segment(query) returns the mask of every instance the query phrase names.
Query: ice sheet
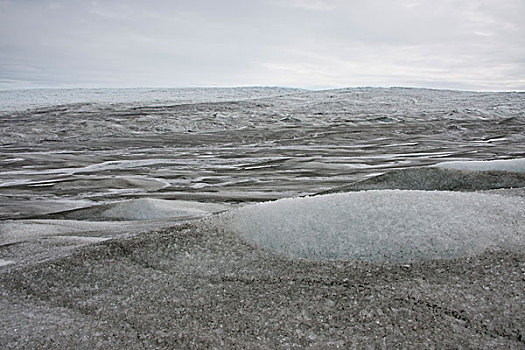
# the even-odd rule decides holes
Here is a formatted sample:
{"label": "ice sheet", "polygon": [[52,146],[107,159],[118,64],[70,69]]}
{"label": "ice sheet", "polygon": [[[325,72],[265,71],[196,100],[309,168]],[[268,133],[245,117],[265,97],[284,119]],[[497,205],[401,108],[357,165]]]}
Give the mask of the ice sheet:
{"label": "ice sheet", "polygon": [[16,262],[9,260],[0,259],[0,267],[8,265],[13,264]]}
{"label": "ice sheet", "polygon": [[[386,173],[392,170],[428,166],[442,161],[500,159],[522,156],[525,151],[524,116],[525,100],[522,93],[485,93],[393,88],[363,88],[313,91],[273,88],[226,89],[47,90],[1,93],[0,104],[11,98],[21,103],[18,109],[0,112],[0,159],[6,159],[0,163],[0,209],[9,217],[10,207],[25,208],[25,203],[35,200],[86,200],[102,203],[140,197],[152,197],[168,199],[195,199],[209,192],[226,202],[238,201],[230,193],[241,193],[247,198],[259,198],[259,192],[275,198],[312,194],[365,179],[375,173]],[[16,217],[28,217],[32,213],[16,210]],[[25,109],[38,106],[41,101],[47,105],[34,109]]]}

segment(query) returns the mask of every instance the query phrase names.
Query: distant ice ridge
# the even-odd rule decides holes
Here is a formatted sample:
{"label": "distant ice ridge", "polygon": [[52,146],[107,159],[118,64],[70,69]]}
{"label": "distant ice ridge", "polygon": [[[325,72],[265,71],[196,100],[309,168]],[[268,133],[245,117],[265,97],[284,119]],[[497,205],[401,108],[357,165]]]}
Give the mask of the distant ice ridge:
{"label": "distant ice ridge", "polygon": [[115,104],[126,103],[132,105],[178,103],[188,103],[211,102],[248,99],[258,97],[264,97],[288,93],[301,90],[295,89],[260,87],[239,87],[237,88],[43,88],[8,90],[0,90],[0,111],[6,111],[47,107],[51,106],[81,103],[108,104]]}
{"label": "distant ice ridge", "polygon": [[457,161],[445,162],[437,164],[435,166],[443,168],[462,170],[485,171],[490,171],[494,170],[498,171],[521,172],[525,172],[525,158],[517,158],[519,159],[501,160],[479,161]]}
{"label": "distant ice ridge", "polygon": [[343,259],[373,261],[405,262],[444,258],[448,259],[476,253],[495,246],[523,250],[525,246],[525,201],[520,198],[474,193],[385,190],[368,191],[334,194],[302,198],[286,199],[249,206],[230,212],[226,222],[240,235],[262,247],[290,257],[313,259]]}

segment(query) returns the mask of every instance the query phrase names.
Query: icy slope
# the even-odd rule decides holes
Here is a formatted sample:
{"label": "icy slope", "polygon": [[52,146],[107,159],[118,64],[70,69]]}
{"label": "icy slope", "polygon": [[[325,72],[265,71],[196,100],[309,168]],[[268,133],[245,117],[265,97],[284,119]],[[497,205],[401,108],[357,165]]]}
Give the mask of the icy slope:
{"label": "icy slope", "polygon": [[324,191],[318,194],[325,194],[376,189],[426,190],[453,191],[476,191],[505,188],[514,188],[525,187],[525,173],[499,170],[481,171],[462,170],[446,167],[434,166],[436,167],[420,167],[405,169],[398,169],[373,177],[347,185]]}
{"label": "icy slope", "polygon": [[523,249],[525,241],[525,203],[523,199],[475,193],[469,193],[381,190],[287,199],[245,207],[230,213],[231,226],[237,233],[260,246],[288,256],[312,259],[341,259],[402,262],[442,258],[454,258],[480,252],[491,247],[503,246],[509,249]]}
{"label": "icy slope", "polygon": [[126,220],[146,220],[168,218],[200,216],[204,216],[211,213],[226,210],[228,207],[224,205],[184,201],[174,201],[145,198],[121,202],[113,205],[108,209],[102,212],[102,217],[113,219]]}
{"label": "icy slope", "polygon": [[376,189],[426,190],[453,191],[478,191],[505,188],[525,188],[525,157],[517,159],[482,161],[453,161],[440,163],[427,167],[416,167],[404,169],[395,169],[383,174],[350,184],[323,191],[317,194],[325,194]]}
{"label": "icy slope", "polygon": [[525,172],[525,158],[517,158],[519,159],[501,160],[479,161],[457,161],[445,162],[436,164],[436,167],[452,169],[464,170],[483,171],[492,171],[499,170],[497,171],[520,172]]}
{"label": "icy slope", "polygon": [[183,221],[189,219],[204,217],[210,214],[228,210],[232,208],[229,204],[207,203],[194,201],[176,200],[167,200],[151,198],[140,198],[81,208],[37,216],[40,219],[58,219],[75,220],[110,221],[117,220],[121,221],[132,220],[157,220],[162,219]]}

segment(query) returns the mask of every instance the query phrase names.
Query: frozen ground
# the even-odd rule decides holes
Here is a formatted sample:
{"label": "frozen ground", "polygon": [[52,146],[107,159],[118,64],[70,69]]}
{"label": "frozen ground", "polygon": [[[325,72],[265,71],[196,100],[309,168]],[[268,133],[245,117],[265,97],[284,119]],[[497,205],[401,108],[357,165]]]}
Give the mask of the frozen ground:
{"label": "frozen ground", "polygon": [[478,93],[409,89],[347,89],[318,92],[269,88],[215,90],[51,91],[4,92],[0,120],[0,315],[0,347],[5,348],[353,348],[523,348],[525,344],[524,173],[525,99],[522,93]]}

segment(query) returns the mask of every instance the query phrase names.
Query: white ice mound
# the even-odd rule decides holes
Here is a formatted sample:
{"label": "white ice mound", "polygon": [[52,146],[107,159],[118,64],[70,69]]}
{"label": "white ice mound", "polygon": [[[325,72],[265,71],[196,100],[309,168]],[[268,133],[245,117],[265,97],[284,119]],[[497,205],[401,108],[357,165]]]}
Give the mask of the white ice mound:
{"label": "white ice mound", "polygon": [[479,252],[491,247],[501,246],[522,251],[525,247],[525,199],[476,193],[385,190],[369,191],[344,193],[302,198],[286,199],[244,207],[229,213],[229,223],[235,232],[262,247],[292,257],[315,259],[349,259],[353,260],[403,262],[442,258],[454,258]]}
{"label": "white ice mound", "polygon": [[490,171],[494,170],[514,172],[525,172],[525,158],[517,158],[519,159],[502,160],[480,161],[457,161],[445,162],[434,165],[442,168],[456,169],[461,170],[486,171]]}
{"label": "white ice mound", "polygon": [[103,212],[102,216],[106,218],[122,220],[148,220],[187,217],[197,217],[229,209],[229,207],[218,204],[194,202],[188,201],[171,200],[151,199],[148,198],[144,199],[135,199],[114,204],[108,209]]}

